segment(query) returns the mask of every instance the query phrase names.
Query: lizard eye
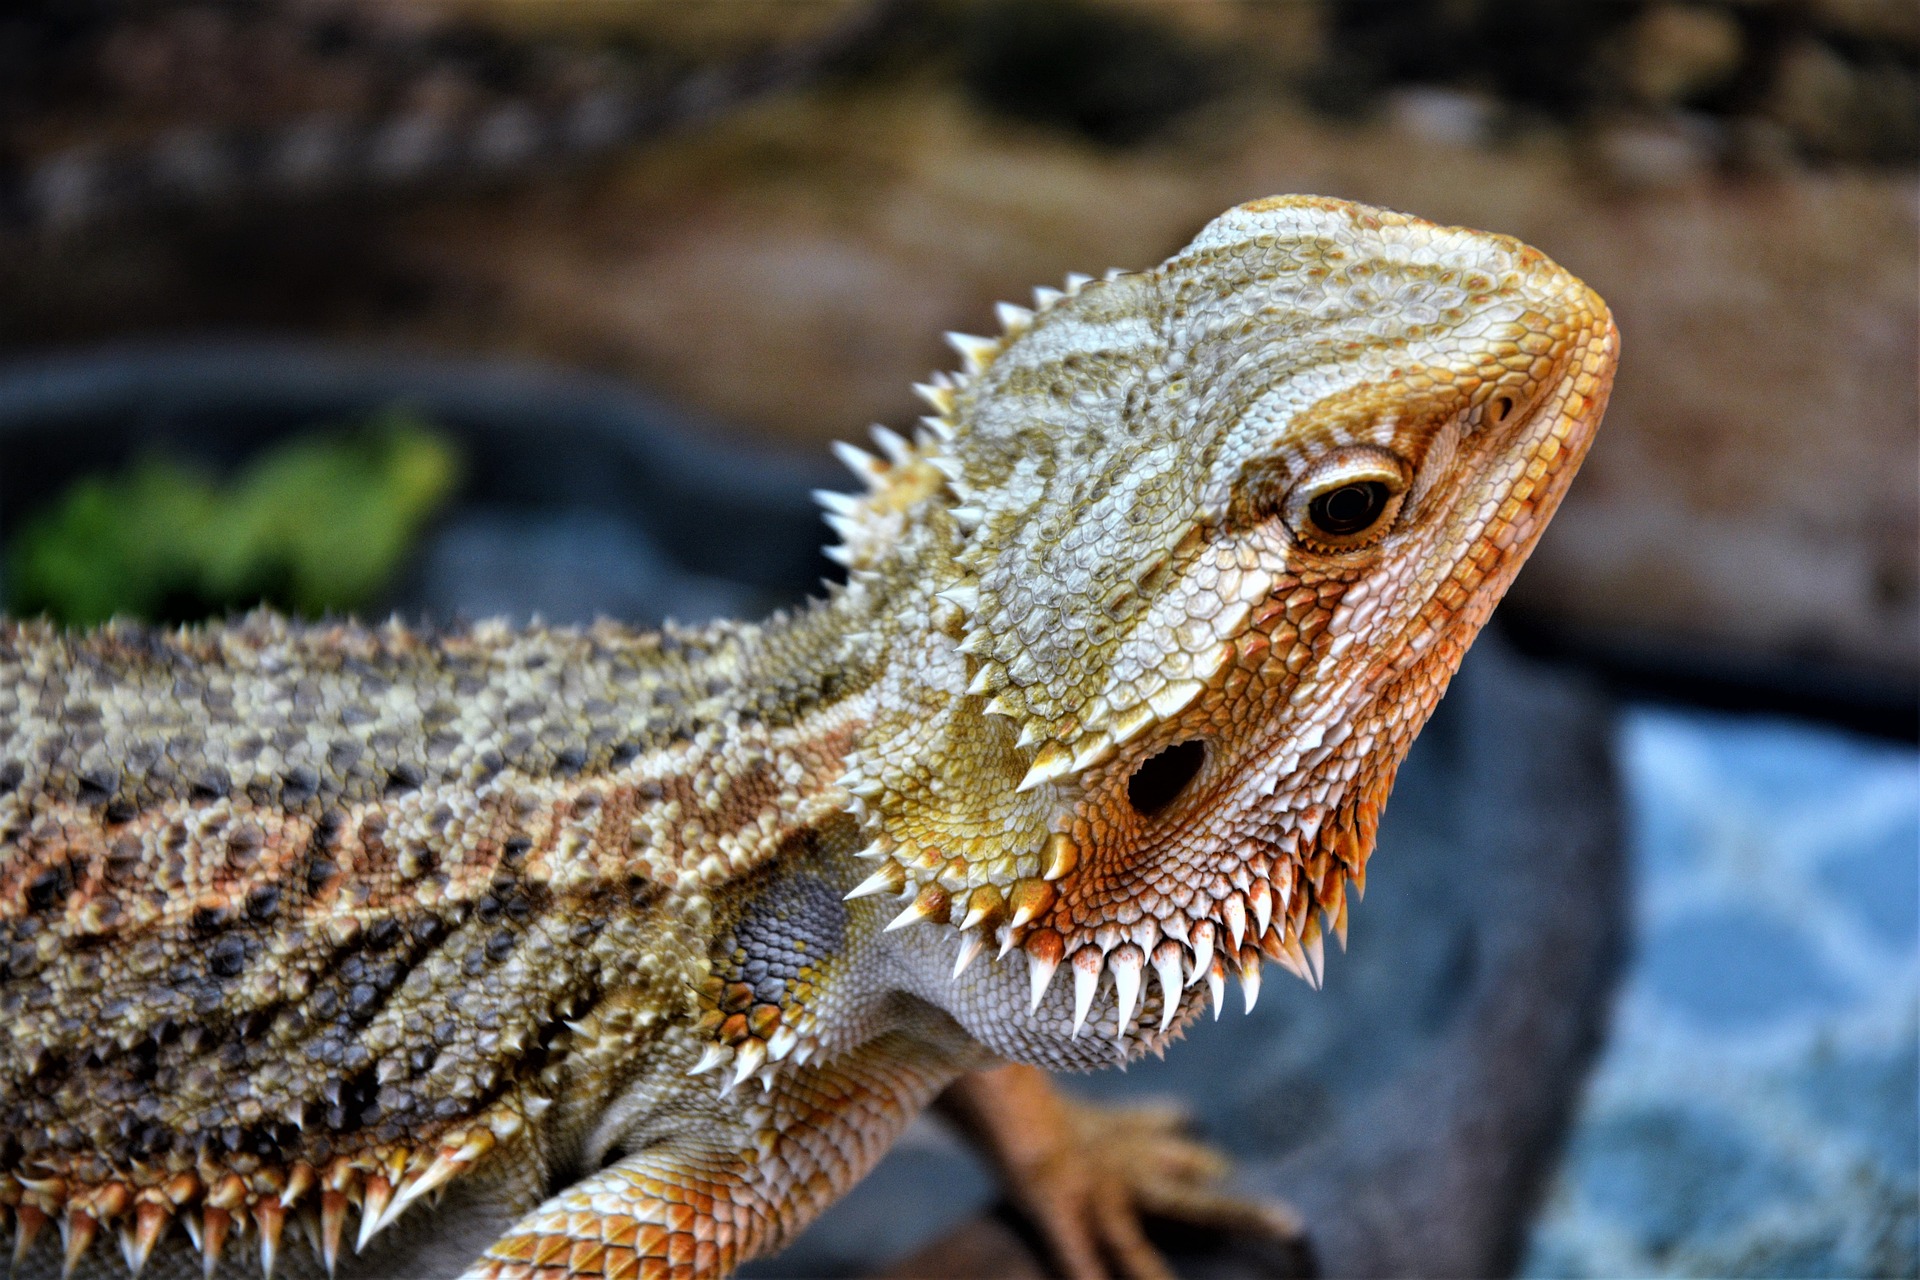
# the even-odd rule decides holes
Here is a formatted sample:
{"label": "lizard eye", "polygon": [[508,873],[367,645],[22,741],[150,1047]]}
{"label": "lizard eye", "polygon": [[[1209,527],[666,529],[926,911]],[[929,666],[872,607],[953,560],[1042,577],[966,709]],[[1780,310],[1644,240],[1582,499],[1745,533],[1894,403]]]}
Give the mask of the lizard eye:
{"label": "lizard eye", "polygon": [[1392,497],[1384,483],[1368,480],[1349,483],[1315,496],[1308,505],[1308,518],[1317,531],[1332,537],[1349,537],[1363,532],[1376,523]]}
{"label": "lizard eye", "polygon": [[1284,509],[1287,523],[1299,542],[1314,550],[1329,553],[1355,550],[1370,546],[1384,536],[1398,513],[1407,484],[1399,461],[1381,450],[1365,449],[1339,455],[1313,468],[1288,496]]}

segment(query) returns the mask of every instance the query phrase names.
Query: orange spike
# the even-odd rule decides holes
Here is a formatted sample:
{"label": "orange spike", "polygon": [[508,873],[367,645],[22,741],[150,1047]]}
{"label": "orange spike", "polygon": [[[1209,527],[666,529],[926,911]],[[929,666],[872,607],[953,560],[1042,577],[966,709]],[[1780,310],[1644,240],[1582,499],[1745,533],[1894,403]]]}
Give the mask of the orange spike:
{"label": "orange spike", "polygon": [[260,1255],[264,1280],[271,1280],[276,1262],[287,1211],[276,1198],[266,1197],[253,1204],[253,1214],[261,1232]]}
{"label": "orange spike", "polygon": [[127,1252],[127,1261],[134,1274],[138,1275],[145,1265],[155,1245],[163,1236],[172,1220],[172,1211],[167,1205],[148,1201],[140,1204],[136,1211],[136,1223]]}
{"label": "orange spike", "polygon": [[377,1231],[393,1194],[393,1185],[384,1176],[374,1176],[367,1179],[361,1210],[361,1227],[355,1245],[356,1253],[363,1250]]}
{"label": "orange spike", "polygon": [[18,1219],[12,1257],[12,1267],[16,1274],[24,1270],[24,1260],[48,1219],[46,1214],[36,1207],[22,1203],[16,1209]]}
{"label": "orange spike", "polygon": [[87,1251],[96,1236],[99,1224],[97,1220],[89,1214],[79,1210],[71,1210],[64,1220],[66,1244],[62,1272],[63,1277],[70,1277]]}
{"label": "orange spike", "polygon": [[298,1204],[314,1186],[317,1180],[316,1172],[310,1164],[301,1160],[293,1166],[286,1185],[280,1194],[279,1201],[282,1207],[290,1208]]}
{"label": "orange spike", "polygon": [[322,1261],[329,1275],[333,1275],[337,1264],[348,1205],[348,1198],[343,1190],[328,1190],[322,1193],[321,1225],[320,1240]]}
{"label": "orange spike", "polygon": [[232,1221],[231,1215],[224,1209],[209,1207],[204,1212],[202,1221],[201,1242],[203,1275],[209,1280],[213,1277],[218,1267],[222,1250]]}

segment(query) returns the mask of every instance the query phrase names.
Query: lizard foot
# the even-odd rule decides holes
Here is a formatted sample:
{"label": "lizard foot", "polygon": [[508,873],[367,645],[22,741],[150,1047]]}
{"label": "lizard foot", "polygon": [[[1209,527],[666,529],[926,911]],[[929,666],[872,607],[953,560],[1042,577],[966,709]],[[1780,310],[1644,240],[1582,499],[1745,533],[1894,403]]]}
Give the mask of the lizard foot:
{"label": "lizard foot", "polygon": [[[1188,1136],[1186,1115],[1172,1107],[1109,1108],[1078,1102],[1054,1092],[1043,1073],[1024,1067],[1005,1067],[968,1076],[942,1098],[942,1109],[985,1146],[999,1168],[1011,1201],[1040,1235],[1060,1272],[1072,1280],[1172,1280],[1175,1274],[1155,1238],[1183,1252],[1218,1253],[1221,1241],[1258,1242],[1271,1248],[1289,1246],[1305,1258],[1304,1234],[1298,1218],[1284,1206],[1238,1198],[1221,1187],[1230,1166],[1226,1156]],[[1273,1274],[1271,1265],[1249,1267],[1249,1274]]]}

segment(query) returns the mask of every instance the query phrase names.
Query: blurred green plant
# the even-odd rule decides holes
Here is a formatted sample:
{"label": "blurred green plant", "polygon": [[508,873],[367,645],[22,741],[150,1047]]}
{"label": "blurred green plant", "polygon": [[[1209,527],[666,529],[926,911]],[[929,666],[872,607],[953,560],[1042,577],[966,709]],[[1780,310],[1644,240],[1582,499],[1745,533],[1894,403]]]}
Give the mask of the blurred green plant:
{"label": "blurred green plant", "polygon": [[459,479],[460,457],[445,437],[403,412],[391,411],[361,427],[299,437],[265,452],[224,483],[173,458],[147,457],[120,474],[80,479],[54,504],[23,523],[7,550],[7,609],[16,616],[46,615],[59,623],[88,626],[120,614],[160,622],[191,621],[263,603],[309,618],[373,604],[428,521],[450,496]]}

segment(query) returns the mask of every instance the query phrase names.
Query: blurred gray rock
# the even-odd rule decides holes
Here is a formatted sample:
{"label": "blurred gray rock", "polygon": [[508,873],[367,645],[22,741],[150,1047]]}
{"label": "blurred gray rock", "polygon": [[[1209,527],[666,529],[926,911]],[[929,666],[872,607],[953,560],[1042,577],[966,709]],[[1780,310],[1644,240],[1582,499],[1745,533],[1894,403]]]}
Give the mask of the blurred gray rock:
{"label": "blurred gray rock", "polygon": [[616,516],[588,511],[533,513],[471,509],[432,535],[421,553],[416,585],[406,594],[409,606],[436,619],[508,617],[521,622],[534,615],[551,624],[586,624],[601,616],[655,626],[669,619],[691,626],[718,618],[760,616],[772,606],[769,593],[737,581],[686,571],[641,531]]}

